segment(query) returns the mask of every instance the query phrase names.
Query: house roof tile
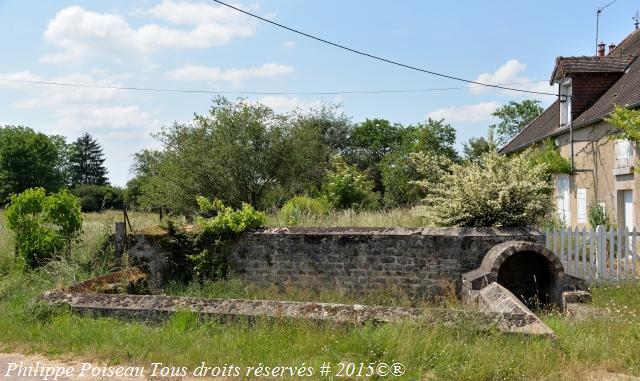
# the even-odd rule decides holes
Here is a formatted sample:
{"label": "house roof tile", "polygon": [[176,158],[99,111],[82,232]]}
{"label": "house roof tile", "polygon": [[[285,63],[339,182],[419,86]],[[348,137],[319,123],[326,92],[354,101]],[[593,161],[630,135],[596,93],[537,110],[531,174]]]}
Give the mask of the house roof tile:
{"label": "house roof tile", "polygon": [[576,73],[623,73],[635,57],[625,54],[618,54],[611,56],[610,55],[599,57],[601,56],[556,57],[556,65],[550,81],[552,84],[558,80],[568,75]]}
{"label": "house roof tile", "polygon": [[517,135],[503,147],[500,150],[501,153],[508,153],[519,150],[527,146],[540,141],[560,130],[559,121],[559,102],[556,100],[552,105],[547,108],[544,112],[535,119]]}
{"label": "house roof tile", "polygon": [[[600,121],[605,117],[618,105],[633,108],[640,107],[640,57],[640,30],[636,30],[627,37],[605,57],[558,57],[556,67],[552,76],[552,80],[556,77],[559,66],[566,73],[589,72],[624,72],[621,78],[610,88],[590,107],[578,116],[573,122],[574,128],[580,128]],[[553,136],[567,129],[559,126],[559,103],[557,100],[539,116],[535,119],[499,151],[503,153],[514,152],[536,143],[548,137]],[[558,66],[558,60],[562,61]]]}
{"label": "house roof tile", "polygon": [[640,106],[640,59],[637,59],[630,67],[628,71],[602,96],[588,109],[579,115],[574,121],[574,127],[577,128],[602,120],[608,114],[613,111],[616,105],[634,108]]}

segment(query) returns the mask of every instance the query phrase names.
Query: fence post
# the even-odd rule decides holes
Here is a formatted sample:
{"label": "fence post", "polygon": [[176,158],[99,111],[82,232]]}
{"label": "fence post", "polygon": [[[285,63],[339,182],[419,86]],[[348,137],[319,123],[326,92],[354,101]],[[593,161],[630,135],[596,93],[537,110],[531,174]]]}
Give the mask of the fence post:
{"label": "fence post", "polygon": [[[615,266],[614,262],[615,258],[615,232],[613,228],[614,227],[610,227],[608,234],[609,242],[609,267],[607,270],[608,279],[615,279]],[[606,262],[605,265],[606,268]]]}
{"label": "fence post", "polygon": [[565,230],[564,228],[560,230],[560,245],[559,249],[560,255],[560,260],[564,268],[565,267],[566,269],[565,252]]}
{"label": "fence post", "polygon": [[596,264],[596,278],[602,278],[603,274],[603,270],[604,268],[603,264],[605,256],[606,246],[606,231],[604,226],[598,225],[596,229],[597,237],[597,241]]}
{"label": "fence post", "polygon": [[596,251],[595,232],[591,226],[588,231],[589,235],[589,254],[588,271],[590,279],[595,279],[595,271],[594,266],[596,255]]}
{"label": "fence post", "polygon": [[124,253],[124,243],[126,235],[126,229],[125,222],[124,221],[120,222],[115,222],[115,261],[118,266],[121,264],[122,257]]}
{"label": "fence post", "polygon": [[580,272],[583,278],[587,279],[586,272],[586,257],[587,253],[586,246],[587,239],[586,238],[586,227],[583,226],[581,232],[580,231],[581,241],[581,270]]}
{"label": "fence post", "polygon": [[632,279],[636,279],[638,274],[637,273],[636,263],[637,251],[636,245],[637,243],[637,239],[636,237],[637,233],[637,229],[634,227],[632,231],[631,250],[631,265]]}
{"label": "fence post", "polygon": [[571,269],[572,247],[572,242],[573,230],[570,226],[567,231],[567,248],[566,261],[565,270],[568,274],[569,273]]}

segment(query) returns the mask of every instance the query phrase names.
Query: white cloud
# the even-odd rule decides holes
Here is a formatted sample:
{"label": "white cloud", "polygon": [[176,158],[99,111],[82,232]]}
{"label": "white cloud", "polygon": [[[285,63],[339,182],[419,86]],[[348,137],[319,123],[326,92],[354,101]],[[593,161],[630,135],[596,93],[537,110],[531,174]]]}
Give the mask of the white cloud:
{"label": "white cloud", "polygon": [[80,125],[84,129],[100,129],[112,131],[135,128],[137,129],[141,128],[145,130],[150,126],[156,124],[153,119],[151,114],[141,110],[138,106],[132,105],[127,106],[98,107],[90,108],[65,108],[56,113],[59,119],[56,125],[59,129],[67,130],[76,130]]}
{"label": "white cloud", "polygon": [[[519,78],[518,75],[526,69],[526,66],[515,59],[511,59],[501,66],[493,73],[484,73],[479,75],[475,80],[477,82],[492,84],[504,84],[513,82]],[[472,91],[476,92],[486,90],[486,87],[471,87]]]}
{"label": "white cloud", "polygon": [[271,108],[276,112],[281,113],[289,112],[297,109],[308,110],[321,107],[324,104],[339,104],[343,101],[341,97],[335,97],[331,99],[326,99],[304,100],[297,97],[293,97],[274,95],[276,96],[265,96],[258,99],[254,102],[263,104]]}
{"label": "white cloud", "polygon": [[[502,84],[513,88],[539,92],[556,93],[555,87],[549,85],[546,80],[534,82],[529,78],[521,74],[526,70],[527,66],[515,59],[511,59],[502,65],[494,73],[484,73],[477,76],[473,81],[488,84]],[[549,99],[545,96],[528,93],[522,93],[506,90],[497,90],[504,94],[512,96],[525,96],[531,98]],[[485,94],[498,89],[474,85],[469,85],[470,93],[477,94]]]}
{"label": "white cloud", "polygon": [[167,73],[168,77],[175,80],[219,81],[225,81],[235,83],[239,83],[247,79],[260,77],[267,78],[272,78],[292,73],[295,69],[291,66],[274,63],[266,63],[258,67],[243,69],[231,68],[233,69],[222,69],[218,67],[210,67],[199,65],[186,65]]}
{"label": "white cloud", "polygon": [[273,96],[266,96],[257,100],[257,102],[261,103],[271,108],[277,112],[284,112],[293,110],[297,108],[310,105],[312,103],[302,101],[299,97]]}
{"label": "white cloud", "polygon": [[[0,88],[7,87],[26,93],[26,97],[15,101],[11,107],[22,109],[37,109],[44,112],[49,109],[53,116],[56,132],[71,135],[77,132],[87,130],[96,130],[106,132],[146,126],[145,129],[154,128],[158,124],[148,112],[143,111],[136,105],[116,105],[130,100],[127,92],[111,88],[95,88],[56,86],[7,82],[0,81]],[[123,86],[109,78],[97,79],[90,75],[82,73],[73,73],[58,77],[46,78],[28,71],[0,74],[0,77],[20,80],[104,86]]]}
{"label": "white cloud", "polygon": [[[39,84],[20,83],[7,81],[0,81],[0,88],[7,87],[5,88],[17,89],[31,94],[30,98],[14,101],[12,106],[16,108],[21,108],[30,109],[40,107],[53,107],[70,103],[79,102],[79,103],[109,101],[114,99],[123,92],[115,89],[105,88],[89,88],[73,86],[55,86]],[[91,75],[80,73],[73,73],[62,76],[49,78],[44,78],[27,70],[28,71],[13,72],[0,74],[0,77],[14,80],[43,82],[66,83],[100,86],[121,86],[121,84],[110,79],[96,79]]]}
{"label": "white cloud", "polygon": [[[213,5],[209,2],[194,3],[186,1],[163,0],[162,2],[149,10],[149,13],[177,25],[200,25],[214,23],[245,23],[248,21],[246,17],[240,13],[227,7]],[[242,8],[248,11],[254,12],[259,9],[259,5],[255,4],[251,4]]]}
{"label": "white cloud", "polygon": [[474,123],[490,121],[493,118],[491,114],[501,105],[500,102],[492,101],[490,102],[483,102],[476,104],[455,106],[437,109],[427,114],[427,117],[437,120],[443,119],[447,122],[454,123]]}
{"label": "white cloud", "polygon": [[290,49],[295,47],[296,45],[297,44],[293,41],[287,40],[289,41],[285,41],[282,43],[283,47],[288,48]]}
{"label": "white cloud", "polygon": [[[18,108],[33,109],[31,108],[51,107],[76,102],[84,103],[89,102],[114,100],[121,91],[115,89],[103,88],[93,88],[62,86],[54,86],[34,84],[34,85],[10,83],[10,85],[20,86],[33,94],[31,98],[15,101],[12,106]],[[8,78],[33,81],[41,81],[59,83],[68,83],[101,86],[121,86],[121,84],[108,79],[98,80],[89,75],[80,73],[74,73],[58,77],[47,79],[27,71],[23,72],[2,74],[2,78]],[[0,86],[4,83],[0,82]]]}
{"label": "white cloud", "polygon": [[57,47],[62,51],[40,57],[43,62],[58,63],[80,61],[92,56],[113,56],[127,59],[132,55],[145,55],[162,48],[182,48],[201,49],[228,43],[234,38],[253,35],[255,31],[255,23],[247,17],[231,10],[206,3],[194,3],[179,1],[165,0],[150,10],[150,14],[177,25],[185,25],[191,28],[173,28],[155,24],[147,24],[137,28],[132,27],[121,15],[88,11],[78,5],[62,9],[49,24],[44,34],[45,41]]}

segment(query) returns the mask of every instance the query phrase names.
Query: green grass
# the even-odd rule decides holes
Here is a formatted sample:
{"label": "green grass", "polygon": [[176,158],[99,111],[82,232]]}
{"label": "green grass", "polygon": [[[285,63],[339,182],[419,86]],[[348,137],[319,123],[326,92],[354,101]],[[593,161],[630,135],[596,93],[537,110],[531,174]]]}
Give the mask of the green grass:
{"label": "green grass", "polygon": [[[296,226],[309,227],[416,227],[433,226],[429,222],[429,218],[425,215],[425,211],[419,207],[408,209],[396,209],[375,211],[334,210],[325,215],[309,216],[297,223]],[[278,213],[272,213],[268,215],[268,226],[280,227],[287,226],[287,222],[283,220]]]}
{"label": "green grass", "polygon": [[460,304],[456,298],[452,287],[449,294],[439,299],[429,301],[407,297],[401,290],[387,289],[372,290],[365,295],[353,295],[343,290],[333,289],[320,289],[300,288],[288,286],[258,286],[239,279],[232,279],[200,283],[196,282],[186,285],[175,283],[170,284],[163,289],[163,293],[168,295],[226,299],[259,299],[294,301],[308,301],[332,303],[378,305],[389,306],[414,307],[452,306],[460,307]]}

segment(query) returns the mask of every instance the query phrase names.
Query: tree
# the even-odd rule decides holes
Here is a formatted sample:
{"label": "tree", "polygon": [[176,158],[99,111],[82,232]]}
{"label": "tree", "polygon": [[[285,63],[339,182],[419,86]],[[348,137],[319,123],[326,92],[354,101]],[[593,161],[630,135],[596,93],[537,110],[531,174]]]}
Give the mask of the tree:
{"label": "tree", "polygon": [[512,101],[498,108],[492,115],[500,120],[497,124],[490,125],[490,129],[493,130],[496,136],[496,143],[501,146],[505,145],[509,141],[531,122],[543,112],[543,108],[540,105],[540,101],[536,100],[524,100],[520,102]]}
{"label": "tree", "polygon": [[640,110],[632,110],[619,106],[618,105],[607,119],[605,120],[619,129],[619,133],[614,137],[628,139],[637,143],[640,142]]}
{"label": "tree", "polygon": [[465,164],[455,164],[450,167],[450,172],[442,174],[436,182],[426,181],[423,185],[429,187],[430,192],[425,201],[434,218],[435,225],[444,226],[505,227],[531,226],[540,222],[548,212],[551,206],[552,187],[548,179],[548,170],[545,164],[533,165],[524,155],[507,156],[493,152],[483,155],[479,161]]}
{"label": "tree", "polygon": [[124,208],[124,191],[119,188],[107,185],[85,184],[79,184],[71,189],[71,193],[78,198],[83,212],[90,212],[101,211],[107,209],[118,209],[120,210]]}
{"label": "tree", "polygon": [[47,135],[35,132],[30,128],[19,126],[5,126],[0,129],[0,204],[5,203],[11,194],[18,193],[33,187],[42,187],[47,191],[57,191],[63,184],[63,179],[61,171],[61,155],[55,142]]}
{"label": "tree", "polygon": [[496,143],[493,136],[493,131],[489,129],[489,133],[487,137],[471,138],[467,142],[463,143],[463,160],[470,162],[477,162],[483,155],[487,153],[496,151],[497,149]]}
{"label": "tree", "polygon": [[317,194],[321,188],[326,172],[330,167],[333,155],[345,151],[351,126],[350,122],[344,115],[339,113],[337,106],[325,105],[304,112],[298,110],[282,117],[284,125],[285,141],[285,149],[288,153],[288,159],[284,164],[278,176],[278,183],[265,199],[262,206],[267,207],[282,205],[283,202],[297,195],[304,195]]}
{"label": "tree", "polygon": [[443,156],[453,161],[458,161],[459,157],[457,152],[454,147],[456,140],[456,130],[449,124],[445,123],[444,119],[436,120],[429,118],[426,123],[416,125],[417,141],[417,145],[413,152],[429,152],[435,155]]}
{"label": "tree", "polygon": [[386,207],[410,206],[416,203],[425,196],[425,191],[415,183],[422,177],[413,157],[417,154],[436,156],[443,159],[439,162],[457,162],[459,158],[454,146],[456,139],[455,128],[441,120],[428,119],[425,123],[403,127],[401,143],[391,152],[387,154],[381,164],[382,182],[384,186],[383,199]]}
{"label": "tree", "polygon": [[175,187],[171,187],[166,178],[160,176],[160,168],[163,158],[163,153],[159,151],[149,150],[146,149],[134,154],[134,162],[130,171],[136,176],[128,182],[124,197],[127,207],[135,209],[158,212],[161,219],[164,213],[169,207],[169,196],[172,189],[178,189]]}
{"label": "tree", "polygon": [[105,158],[101,146],[91,135],[85,133],[71,144],[69,156],[69,170],[72,186],[79,184],[88,184],[107,185],[108,181],[106,177],[107,171],[104,165]]}
{"label": "tree", "polygon": [[196,115],[193,123],[166,125],[156,137],[163,145],[156,186],[166,195],[169,208],[178,213],[191,214],[198,208],[192,195],[199,195],[209,198],[218,198],[232,207],[240,207],[243,202],[259,206],[269,192],[281,183],[282,178],[286,175],[291,155],[290,146],[287,142],[289,135],[289,126],[283,116],[276,114],[266,106],[243,100],[234,103],[222,97],[215,98],[208,115]]}

